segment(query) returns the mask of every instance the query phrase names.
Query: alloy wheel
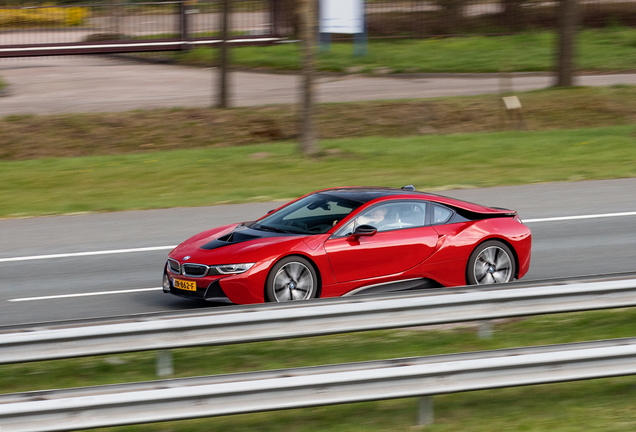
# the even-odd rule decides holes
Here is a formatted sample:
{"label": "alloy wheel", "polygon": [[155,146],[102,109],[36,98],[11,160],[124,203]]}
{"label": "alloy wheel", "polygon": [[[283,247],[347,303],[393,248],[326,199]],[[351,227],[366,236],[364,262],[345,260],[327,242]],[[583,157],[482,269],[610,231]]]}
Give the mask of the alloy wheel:
{"label": "alloy wheel", "polygon": [[513,266],[512,260],[508,252],[499,246],[488,246],[479,253],[474,263],[473,270],[473,274],[475,282],[480,285],[488,284],[503,283],[509,282],[512,278]]}
{"label": "alloy wheel", "polygon": [[282,302],[300,300],[305,300],[313,297],[316,285],[312,273],[308,267],[304,264],[296,261],[292,261],[283,265],[277,272],[273,281],[273,292],[276,302]]}

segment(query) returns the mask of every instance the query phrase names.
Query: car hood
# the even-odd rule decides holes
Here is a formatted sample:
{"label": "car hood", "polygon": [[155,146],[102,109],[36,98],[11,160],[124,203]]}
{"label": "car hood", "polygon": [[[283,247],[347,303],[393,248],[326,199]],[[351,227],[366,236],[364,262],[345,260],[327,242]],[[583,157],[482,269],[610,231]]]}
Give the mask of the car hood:
{"label": "car hood", "polygon": [[254,262],[264,258],[263,248],[268,246],[289,243],[288,247],[293,247],[294,243],[301,242],[310,236],[302,234],[289,234],[250,229],[251,222],[246,224],[235,224],[209,230],[201,233],[183,242],[170,253],[170,258],[183,262],[185,257],[189,257],[188,262],[211,265],[245,262]]}

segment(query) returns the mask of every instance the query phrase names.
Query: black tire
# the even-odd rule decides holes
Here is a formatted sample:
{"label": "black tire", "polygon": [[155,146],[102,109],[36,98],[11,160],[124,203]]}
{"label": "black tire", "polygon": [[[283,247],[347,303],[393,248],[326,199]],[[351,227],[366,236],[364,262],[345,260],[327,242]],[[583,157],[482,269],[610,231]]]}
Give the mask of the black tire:
{"label": "black tire", "polygon": [[318,291],[318,279],[316,271],[311,263],[306,259],[299,256],[289,256],[278,261],[272,268],[268,276],[266,283],[265,292],[266,300],[270,302],[285,302],[290,301],[305,300],[317,297]]}
{"label": "black tire", "polygon": [[511,282],[516,274],[516,266],[515,257],[510,248],[505,244],[496,240],[489,240],[476,247],[469,258],[466,270],[466,277],[468,285],[481,285]]}

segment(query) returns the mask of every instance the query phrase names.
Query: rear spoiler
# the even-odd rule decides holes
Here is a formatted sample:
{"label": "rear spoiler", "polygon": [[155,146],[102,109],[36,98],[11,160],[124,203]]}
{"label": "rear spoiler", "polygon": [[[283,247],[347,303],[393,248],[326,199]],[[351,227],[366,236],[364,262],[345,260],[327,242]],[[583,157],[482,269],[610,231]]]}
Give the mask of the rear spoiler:
{"label": "rear spoiler", "polygon": [[513,217],[518,215],[517,211],[512,210],[504,208],[496,207],[490,207],[493,209],[501,211],[501,213],[495,213],[498,214],[502,214],[502,216],[507,217]]}
{"label": "rear spoiler", "polygon": [[518,217],[517,212],[513,210],[498,208],[491,208],[495,211],[489,212],[478,212],[454,206],[450,206],[455,210],[457,214],[469,220],[477,220],[497,218],[511,218]]}

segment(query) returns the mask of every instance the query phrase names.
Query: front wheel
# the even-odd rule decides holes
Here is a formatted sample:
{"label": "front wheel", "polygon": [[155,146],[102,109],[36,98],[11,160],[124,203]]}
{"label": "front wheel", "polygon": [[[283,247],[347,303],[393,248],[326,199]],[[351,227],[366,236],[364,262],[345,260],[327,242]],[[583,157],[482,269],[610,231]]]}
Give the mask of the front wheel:
{"label": "front wheel", "polygon": [[318,290],[318,279],[315,270],[309,261],[299,256],[293,256],[282,259],[274,265],[267,279],[265,292],[266,298],[269,302],[283,302],[299,300],[306,300],[316,297]]}
{"label": "front wheel", "polygon": [[492,240],[483,243],[476,248],[472,253],[469,259],[467,267],[467,283],[473,285],[480,285],[500,283],[505,283],[513,280],[515,273],[515,261],[514,256],[509,247],[500,241]]}

